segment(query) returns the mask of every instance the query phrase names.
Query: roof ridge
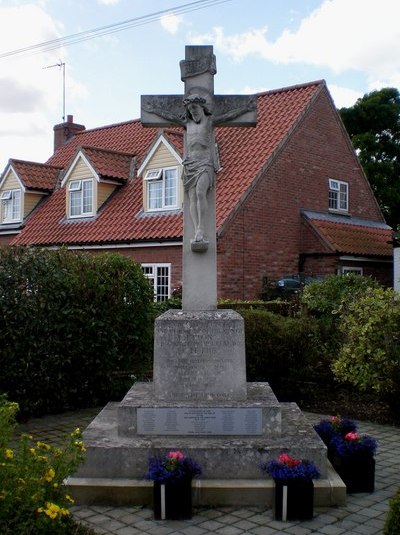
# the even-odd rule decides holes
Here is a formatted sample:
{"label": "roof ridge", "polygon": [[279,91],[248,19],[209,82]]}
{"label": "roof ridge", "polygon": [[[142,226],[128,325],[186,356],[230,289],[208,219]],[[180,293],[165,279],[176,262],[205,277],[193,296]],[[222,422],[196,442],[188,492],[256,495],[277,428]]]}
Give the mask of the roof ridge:
{"label": "roof ridge", "polygon": [[88,129],[83,130],[76,132],[75,136],[84,135],[88,133],[89,132],[94,132],[99,130],[103,130],[112,128],[141,121],[140,118],[135,118],[137,119],[133,119],[125,121],[113,123],[108,125],[100,126]]}
{"label": "roof ridge", "polygon": [[321,80],[317,80],[309,82],[302,83],[275,89],[267,90],[262,92],[256,93],[257,96],[261,96],[278,93],[285,92],[296,89],[299,89],[312,86],[322,85],[326,86],[326,81],[323,79],[319,79]]}
{"label": "roof ridge", "polygon": [[27,164],[37,166],[45,167],[55,169],[63,169],[63,167],[62,166],[45,163],[31,161],[29,160],[25,160],[14,158],[10,158],[7,164],[11,164],[12,162],[16,163]]}
{"label": "roof ridge", "polygon": [[115,154],[130,157],[134,157],[135,153],[126,152],[117,150],[98,147],[97,147],[93,145],[79,145],[76,152],[78,152],[81,150],[93,150],[97,152],[101,152],[109,154]]}
{"label": "roof ridge", "polygon": [[314,211],[310,210],[302,210],[302,214],[309,220],[314,220],[323,221],[339,225],[344,224],[356,226],[360,226],[374,228],[380,228],[386,230],[393,229],[383,221],[379,221],[370,219],[366,219],[359,217],[355,217],[351,215],[343,214],[339,214],[319,212]]}

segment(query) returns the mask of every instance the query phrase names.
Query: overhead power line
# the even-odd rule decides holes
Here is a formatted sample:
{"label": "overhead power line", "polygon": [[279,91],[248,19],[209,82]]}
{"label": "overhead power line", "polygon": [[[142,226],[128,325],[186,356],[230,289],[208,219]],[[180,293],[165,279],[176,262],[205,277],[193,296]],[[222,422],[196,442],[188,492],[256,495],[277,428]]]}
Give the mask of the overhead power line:
{"label": "overhead power line", "polygon": [[233,0],[198,0],[189,3],[159,11],[146,15],[129,19],[124,21],[81,32],[67,36],[54,39],[40,43],[31,45],[18,49],[6,52],[0,54],[0,59],[27,54],[32,54],[54,50],[63,46],[67,46],[113,33],[150,23],[159,20],[166,15],[177,15],[202,9],[231,1]]}

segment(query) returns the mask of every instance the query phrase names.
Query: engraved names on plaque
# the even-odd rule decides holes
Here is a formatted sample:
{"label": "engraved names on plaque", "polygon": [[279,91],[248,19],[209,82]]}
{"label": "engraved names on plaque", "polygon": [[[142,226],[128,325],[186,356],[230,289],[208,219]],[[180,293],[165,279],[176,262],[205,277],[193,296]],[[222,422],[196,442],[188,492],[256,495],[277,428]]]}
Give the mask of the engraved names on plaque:
{"label": "engraved names on plaque", "polygon": [[137,434],[142,435],[262,435],[262,408],[137,408]]}

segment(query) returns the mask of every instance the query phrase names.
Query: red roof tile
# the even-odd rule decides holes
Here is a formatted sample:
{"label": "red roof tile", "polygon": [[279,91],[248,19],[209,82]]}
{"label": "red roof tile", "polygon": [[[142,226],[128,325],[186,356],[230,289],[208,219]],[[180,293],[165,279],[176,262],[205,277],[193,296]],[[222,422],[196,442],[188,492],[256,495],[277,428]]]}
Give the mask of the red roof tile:
{"label": "red roof tile", "polygon": [[121,181],[127,180],[130,176],[131,172],[132,158],[131,154],[85,146],[81,148],[94,168],[99,177],[105,179],[113,179]]}
{"label": "red roof tile", "polygon": [[[325,87],[325,83],[320,81],[275,91],[265,92],[257,96],[257,124],[255,128],[220,127],[216,129],[216,138],[218,143],[222,169],[217,176],[217,227],[219,231],[258,175],[301,118],[312,101]],[[57,191],[38,209],[37,213],[15,239],[13,244],[71,244],[119,242],[141,240],[180,239],[182,235],[182,216],[181,212],[158,214],[144,214],[142,208],[142,180],[133,178],[115,192],[94,218],[70,221],[65,218],[65,190]],[[68,167],[79,146],[90,147],[88,155],[107,176],[120,176],[126,171],[116,170],[118,166],[114,156],[107,161],[102,158],[107,155],[99,150],[122,152],[136,157],[136,167],[140,165],[157,134],[157,128],[143,128],[140,119],[77,133],[64,147],[59,148],[46,164],[54,166]],[[174,128],[165,130],[166,135],[181,154],[183,147],[182,129]]]}
{"label": "red roof tile", "polygon": [[42,190],[48,192],[52,191],[54,189],[62,167],[25,161],[14,159],[10,159],[9,163],[14,169],[25,188],[35,190]]}
{"label": "red roof tile", "polygon": [[393,251],[393,232],[391,228],[383,223],[369,221],[364,221],[360,219],[342,219],[335,216],[323,215],[310,215],[309,213],[307,218],[313,227],[328,243],[337,253],[361,256],[391,256]]}

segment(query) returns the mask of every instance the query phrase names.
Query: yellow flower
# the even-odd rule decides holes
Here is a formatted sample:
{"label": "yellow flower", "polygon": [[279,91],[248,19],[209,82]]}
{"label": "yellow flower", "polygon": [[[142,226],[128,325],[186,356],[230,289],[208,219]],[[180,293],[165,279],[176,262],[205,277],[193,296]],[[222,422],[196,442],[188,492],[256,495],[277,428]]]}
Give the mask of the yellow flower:
{"label": "yellow flower", "polygon": [[41,507],[37,509],[37,512],[46,514],[49,518],[54,519],[56,518],[58,514],[64,514],[62,513],[61,512],[61,508],[57,505],[53,503],[49,502],[46,503],[46,508]]}
{"label": "yellow flower", "polygon": [[65,497],[66,501],[67,501],[72,504],[74,504],[75,503],[73,498],[67,494],[66,496],[65,494]]}
{"label": "yellow flower", "polygon": [[33,455],[37,454],[36,453],[36,452],[35,448],[29,448],[29,452]]}
{"label": "yellow flower", "polygon": [[7,448],[5,451],[5,457],[8,459],[13,459],[14,455],[14,453],[12,449]]}
{"label": "yellow flower", "polygon": [[82,452],[84,452],[86,451],[86,447],[85,447],[83,442],[81,441],[76,440],[74,443],[77,448]]}
{"label": "yellow flower", "polygon": [[63,516],[67,516],[71,513],[70,512],[68,509],[64,508],[60,508],[60,514]]}
{"label": "yellow flower", "polygon": [[54,479],[55,475],[55,471],[54,469],[50,467],[46,472],[44,476],[44,478],[47,482],[51,482]]}
{"label": "yellow flower", "polygon": [[37,447],[45,450],[48,451],[51,449],[51,446],[47,444],[40,441],[37,442]]}

